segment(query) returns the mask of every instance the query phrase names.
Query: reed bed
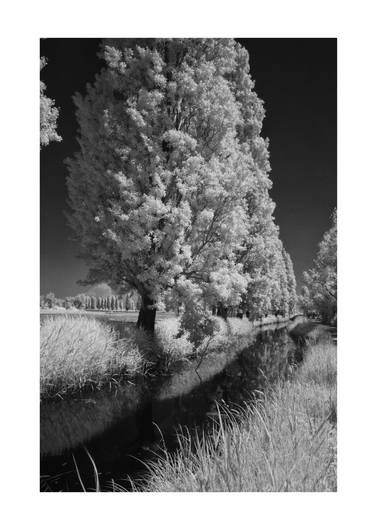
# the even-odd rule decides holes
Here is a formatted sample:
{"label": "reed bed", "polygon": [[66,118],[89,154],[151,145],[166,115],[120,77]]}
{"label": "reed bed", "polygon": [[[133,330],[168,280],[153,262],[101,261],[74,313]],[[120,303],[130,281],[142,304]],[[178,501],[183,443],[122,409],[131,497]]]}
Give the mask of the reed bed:
{"label": "reed bed", "polygon": [[254,402],[234,411],[218,407],[217,419],[211,429],[206,434],[194,435],[181,431],[178,436],[179,449],[173,453],[165,451],[162,457],[147,463],[148,472],[142,482],[132,484],[134,491],[176,492],[257,491],[267,492],[284,491],[306,492],[321,491],[336,491],[336,346],[325,342],[311,347],[302,366],[297,369],[290,380],[280,382],[256,398]]}
{"label": "reed bed", "polygon": [[105,384],[113,384],[125,376],[131,377],[143,370],[144,359],[133,337],[120,339],[117,332],[108,325],[95,319],[84,317],[63,317],[47,318],[42,324],[40,334],[40,390],[42,398],[60,395],[89,388],[93,389],[101,387]]}

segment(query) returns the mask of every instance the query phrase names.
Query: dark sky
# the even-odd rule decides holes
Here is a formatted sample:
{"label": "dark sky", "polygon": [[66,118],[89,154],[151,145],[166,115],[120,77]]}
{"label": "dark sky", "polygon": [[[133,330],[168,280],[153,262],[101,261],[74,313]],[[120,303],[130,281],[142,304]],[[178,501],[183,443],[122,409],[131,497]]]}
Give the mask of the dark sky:
{"label": "dark sky", "polygon": [[[256,91],[265,103],[266,115],[262,134],[270,139],[271,178],[273,182],[271,195],[276,204],[275,216],[285,246],[293,260],[297,281],[300,285],[303,270],[310,268],[323,232],[330,227],[330,215],[336,204],[337,173],[337,86],[336,39],[238,39],[248,50],[250,57],[250,67]],[[86,276],[86,267],[76,256],[79,250],[66,223],[63,211],[67,209],[66,174],[64,160],[79,148],[75,138],[77,126],[72,95],[77,91],[83,93],[87,82],[91,82],[102,65],[97,56],[99,39],[42,39],[40,55],[48,58],[48,64],[42,72],[42,78],[47,86],[47,95],[53,98],[60,109],[58,132],[63,138],[62,143],[53,143],[42,149],[40,157],[40,188],[41,226],[40,237],[41,259],[41,293],[52,291],[60,297],[76,294],[85,290],[75,283]]]}

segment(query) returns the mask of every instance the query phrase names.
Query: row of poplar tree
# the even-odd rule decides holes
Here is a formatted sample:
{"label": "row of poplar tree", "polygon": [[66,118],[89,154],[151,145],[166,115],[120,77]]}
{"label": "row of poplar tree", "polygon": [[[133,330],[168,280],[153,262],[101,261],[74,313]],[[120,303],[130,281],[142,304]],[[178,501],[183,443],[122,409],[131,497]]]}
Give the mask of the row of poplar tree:
{"label": "row of poplar tree", "polygon": [[[260,135],[265,114],[263,103],[256,93],[250,71],[248,52],[234,39],[104,39],[99,53],[104,65],[85,95],[74,95],[77,110],[79,151],[68,160],[68,186],[71,226],[81,244],[81,254],[89,269],[87,286],[105,282],[119,291],[128,286],[141,296],[141,310],[138,325],[150,331],[154,329],[155,311],[162,304],[177,308],[181,303],[219,309],[217,313],[225,315],[231,307],[238,307],[252,319],[272,314],[288,315],[294,312],[297,299],[292,261],[281,242],[273,214],[275,206],[268,193],[271,187],[268,141]],[[46,133],[55,134],[56,115],[50,99],[47,106],[50,117]]]}

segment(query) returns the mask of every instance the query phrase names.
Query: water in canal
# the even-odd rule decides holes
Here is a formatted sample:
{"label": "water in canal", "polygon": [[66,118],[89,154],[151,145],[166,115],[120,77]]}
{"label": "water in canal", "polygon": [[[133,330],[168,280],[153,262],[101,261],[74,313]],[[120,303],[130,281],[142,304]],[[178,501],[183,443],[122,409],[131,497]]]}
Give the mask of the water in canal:
{"label": "water in canal", "polygon": [[176,429],[181,425],[190,430],[202,428],[209,422],[216,410],[216,402],[224,402],[230,406],[240,405],[249,400],[254,390],[262,389],[267,381],[271,383],[277,378],[286,376],[290,370],[290,364],[299,360],[300,351],[291,337],[286,325],[266,329],[258,328],[249,338],[248,344],[239,352],[225,352],[203,360],[197,372],[192,366],[184,366],[176,373],[152,383],[126,384],[111,392],[102,391],[80,397],[51,402],[42,402],[40,414],[41,491],[70,491],[95,490],[96,482],[93,461],[98,472],[101,490],[113,491],[114,482],[126,488],[130,486],[127,477],[138,478],[147,470],[142,462],[155,457],[154,453],[162,441],[170,451],[174,449]]}

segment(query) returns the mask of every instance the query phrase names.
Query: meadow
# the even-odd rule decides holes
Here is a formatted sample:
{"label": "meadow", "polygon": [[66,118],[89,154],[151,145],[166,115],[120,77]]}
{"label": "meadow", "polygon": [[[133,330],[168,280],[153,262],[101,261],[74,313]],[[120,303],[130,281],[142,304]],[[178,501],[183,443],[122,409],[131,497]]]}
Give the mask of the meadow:
{"label": "meadow", "polygon": [[278,382],[263,393],[258,393],[254,401],[239,409],[232,410],[218,406],[216,420],[209,431],[200,435],[181,430],[178,435],[178,451],[170,453],[166,449],[160,458],[146,463],[148,471],[142,481],[133,482],[133,491],[178,492],[259,491],[265,492],[294,491],[336,491],[336,447],[337,441],[336,414],[336,346],[328,342],[311,345],[304,361],[295,371],[290,379]]}

